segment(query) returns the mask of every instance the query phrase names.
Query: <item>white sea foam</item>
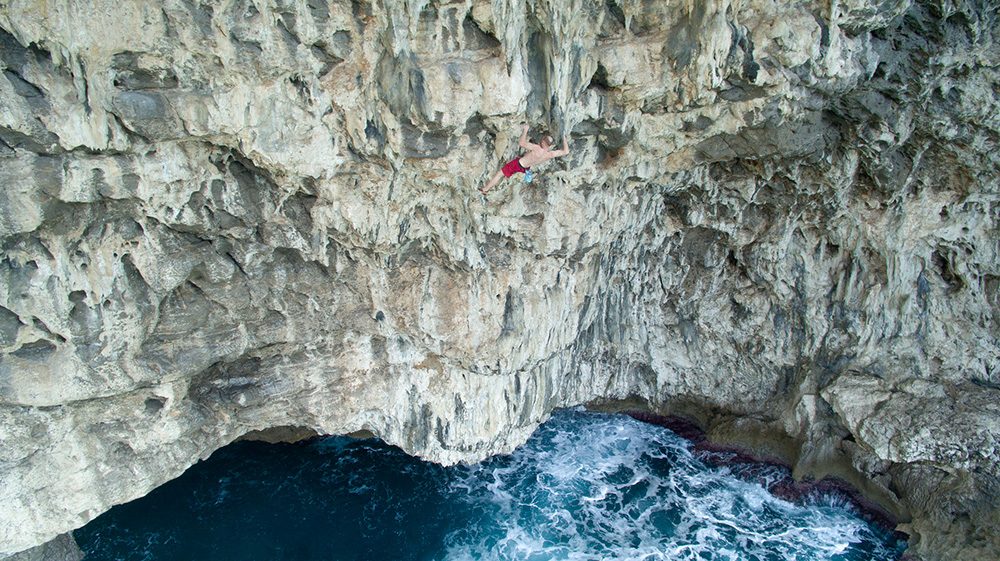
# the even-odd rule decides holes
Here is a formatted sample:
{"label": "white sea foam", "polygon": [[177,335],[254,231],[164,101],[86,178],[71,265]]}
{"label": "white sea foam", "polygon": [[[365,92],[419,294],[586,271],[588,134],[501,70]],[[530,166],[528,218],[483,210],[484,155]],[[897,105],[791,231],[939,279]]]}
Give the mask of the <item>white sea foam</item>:
{"label": "white sea foam", "polygon": [[[600,559],[651,560],[852,559],[844,554],[871,531],[855,514],[830,500],[819,500],[802,507],[769,494],[761,484],[734,477],[731,468],[711,468],[694,456],[689,443],[667,430],[634,420],[572,411],[557,415],[514,455],[468,468],[451,484],[456,500],[468,501],[482,514],[471,529],[449,535],[447,553],[443,558],[456,561],[470,559],[532,560],[537,559],[595,560]],[[785,476],[777,467],[755,466],[754,480],[774,483]],[[897,555],[884,547],[861,559],[892,559]]]}

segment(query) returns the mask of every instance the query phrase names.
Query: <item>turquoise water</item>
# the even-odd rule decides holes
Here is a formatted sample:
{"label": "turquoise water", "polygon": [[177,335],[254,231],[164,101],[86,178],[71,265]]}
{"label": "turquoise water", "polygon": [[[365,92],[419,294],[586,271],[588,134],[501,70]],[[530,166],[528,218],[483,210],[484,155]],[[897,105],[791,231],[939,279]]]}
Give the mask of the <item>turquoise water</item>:
{"label": "turquoise water", "polygon": [[867,522],[843,499],[827,494],[794,504],[770,495],[756,480],[787,478],[787,472],[772,466],[745,466],[748,478],[740,466],[712,467],[692,452],[690,443],[663,428],[622,416],[570,411],[558,412],[517,452],[470,466],[445,468],[415,459],[380,441],[332,437],[296,444],[237,443],[224,448],[142,499],[116,507],[74,533],[88,561],[513,560],[733,560],[750,561],[899,559],[905,543]]}

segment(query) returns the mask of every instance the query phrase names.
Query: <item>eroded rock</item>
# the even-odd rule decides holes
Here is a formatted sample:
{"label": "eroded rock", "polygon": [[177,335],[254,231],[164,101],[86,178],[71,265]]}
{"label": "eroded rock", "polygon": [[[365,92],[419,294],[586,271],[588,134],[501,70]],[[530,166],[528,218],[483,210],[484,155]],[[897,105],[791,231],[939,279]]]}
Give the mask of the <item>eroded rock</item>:
{"label": "eroded rock", "polygon": [[[515,448],[554,408],[601,399],[636,398],[657,411],[711,412],[775,431],[800,447],[797,474],[823,474],[825,464],[851,465],[879,495],[910,516],[915,553],[927,559],[978,559],[995,550],[1000,381],[998,215],[997,12],[986,2],[731,3],[599,2],[580,7],[558,0],[521,3],[236,2],[222,6],[173,0],[54,5],[12,1],[0,8],[0,157],[5,188],[0,196],[0,463],[0,553],[14,553],[42,544],[180,474],[201,457],[245,434],[281,426],[331,435],[365,430],[439,463],[471,461]],[[515,153],[520,122],[569,138],[573,154],[543,166],[531,186],[509,179],[485,203],[474,190]]]}

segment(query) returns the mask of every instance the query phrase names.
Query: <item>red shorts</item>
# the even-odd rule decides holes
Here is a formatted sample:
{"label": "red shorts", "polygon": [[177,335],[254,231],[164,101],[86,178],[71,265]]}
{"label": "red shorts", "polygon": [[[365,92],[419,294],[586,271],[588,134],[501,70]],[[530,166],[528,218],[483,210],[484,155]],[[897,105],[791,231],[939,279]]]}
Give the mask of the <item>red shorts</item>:
{"label": "red shorts", "polygon": [[519,161],[519,158],[515,158],[507,163],[501,170],[505,177],[510,177],[516,173],[522,173],[527,172],[529,168],[522,167]]}

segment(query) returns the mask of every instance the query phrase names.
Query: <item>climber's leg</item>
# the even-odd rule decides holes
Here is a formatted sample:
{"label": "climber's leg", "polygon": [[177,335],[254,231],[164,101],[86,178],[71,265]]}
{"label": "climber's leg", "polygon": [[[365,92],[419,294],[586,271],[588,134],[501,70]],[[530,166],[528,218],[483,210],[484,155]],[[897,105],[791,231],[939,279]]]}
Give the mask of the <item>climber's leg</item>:
{"label": "climber's leg", "polygon": [[498,170],[485,185],[478,190],[484,195],[488,193],[491,189],[495,187],[504,176],[503,170]]}

